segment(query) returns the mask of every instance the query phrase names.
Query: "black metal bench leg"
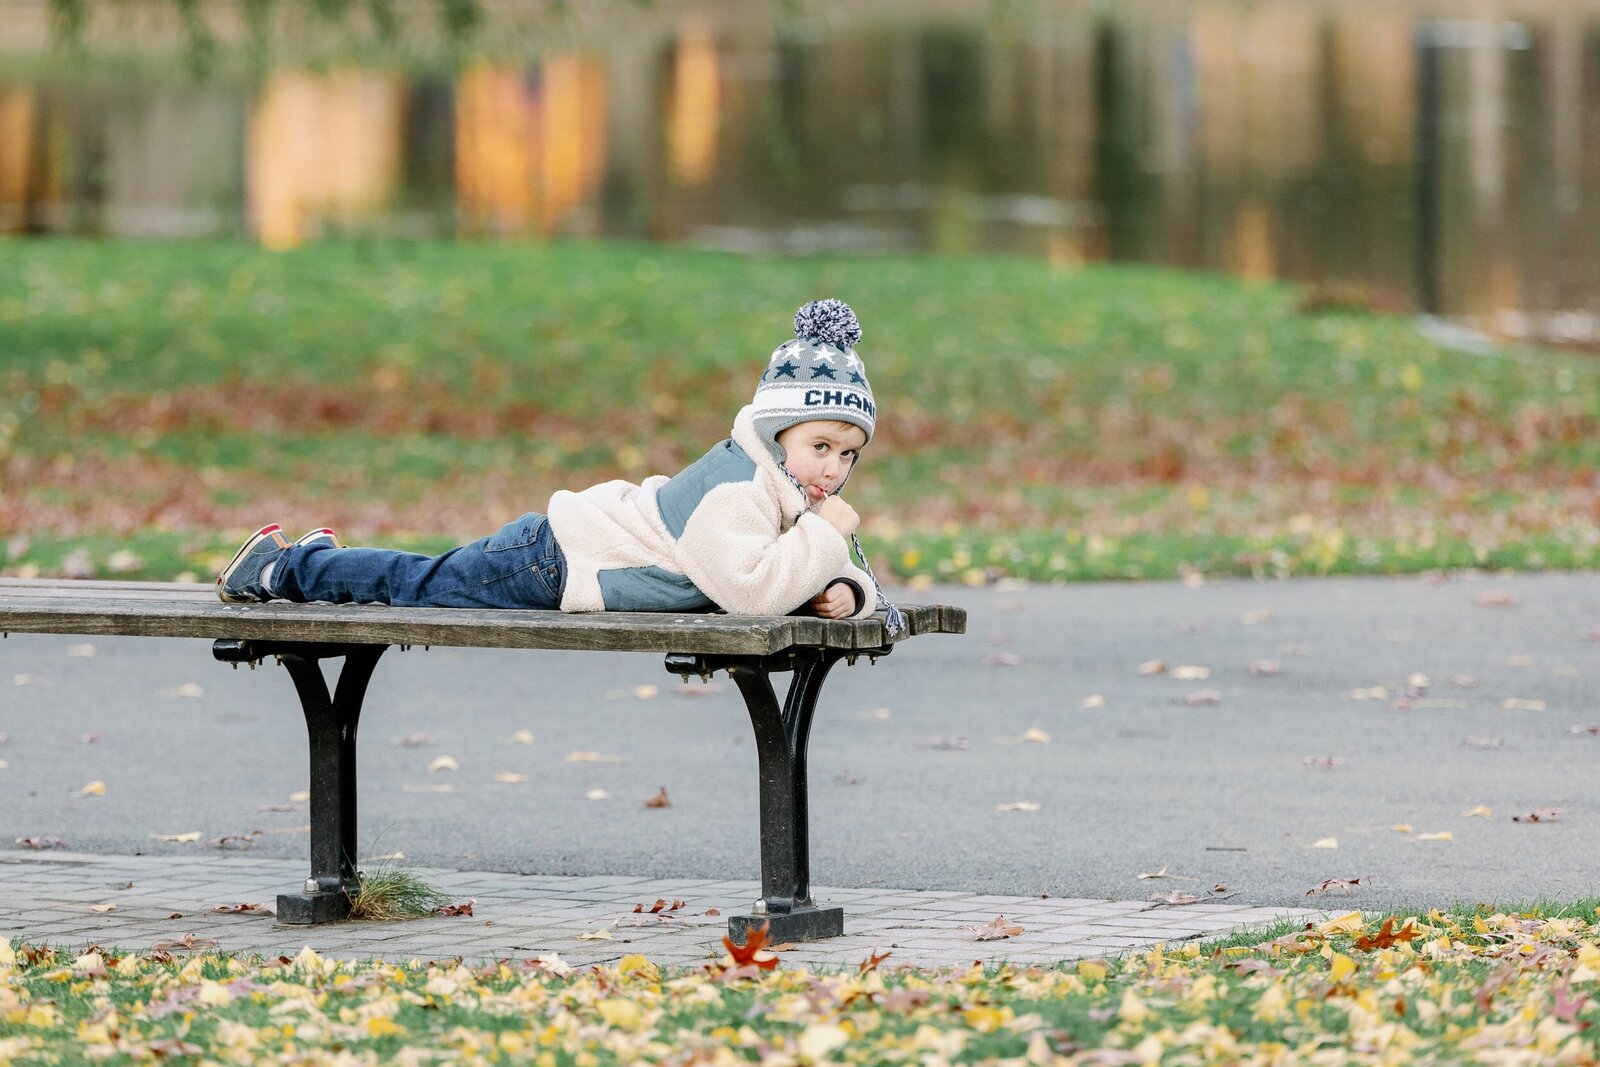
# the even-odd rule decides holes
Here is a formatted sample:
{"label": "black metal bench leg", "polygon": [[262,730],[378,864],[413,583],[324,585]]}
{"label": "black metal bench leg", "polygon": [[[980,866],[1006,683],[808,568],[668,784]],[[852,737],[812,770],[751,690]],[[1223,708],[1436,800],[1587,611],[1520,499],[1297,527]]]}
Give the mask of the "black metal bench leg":
{"label": "black metal bench leg", "polygon": [[810,886],[806,752],[810,726],[824,679],[844,652],[818,649],[795,654],[793,665],[794,675],[781,711],[770,681],[768,665],[760,660],[729,661],[726,667],[744,696],[755,733],[759,766],[760,794],[762,894],[751,915],[730,917],[729,938],[741,943],[748,940],[749,930],[767,923],[770,942],[815,940],[843,934],[843,908],[818,908],[812,900]]}
{"label": "black metal bench leg", "polygon": [[[350,895],[357,890],[357,819],[356,734],[365,693],[375,667],[387,646],[227,640],[214,641],[213,656],[225,662],[255,664],[267,656],[274,656],[288,669],[301,701],[309,738],[310,778],[310,874],[299,893],[279,895],[277,903],[278,921],[293,924],[313,924],[346,918],[350,909]],[[345,660],[331,695],[319,665],[321,659],[341,657]]]}
{"label": "black metal bench leg", "polygon": [[279,654],[300,696],[308,730],[310,765],[311,872],[301,892],[278,896],[278,921],[291,924],[313,924],[346,918],[350,908],[350,896],[357,888],[357,825],[356,734],[365,691],[376,664],[386,646],[356,646],[345,651],[345,661],[331,699],[316,656],[287,652]]}

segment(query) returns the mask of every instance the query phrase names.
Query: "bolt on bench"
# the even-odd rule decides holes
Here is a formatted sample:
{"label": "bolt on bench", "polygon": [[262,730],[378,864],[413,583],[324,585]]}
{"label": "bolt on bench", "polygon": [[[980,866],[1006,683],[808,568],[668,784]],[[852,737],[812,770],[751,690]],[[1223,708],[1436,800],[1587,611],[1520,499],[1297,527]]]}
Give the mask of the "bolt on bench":
{"label": "bolt on bench", "polygon": [[[726,670],[745,699],[755,735],[759,769],[762,895],[749,914],[729,918],[730,938],[740,942],[765,922],[774,941],[814,940],[843,934],[843,908],[817,908],[810,891],[806,751],[811,723],[825,678],[839,660],[853,665],[863,656],[873,663],[906,638],[927,633],[965,633],[966,611],[945,605],[902,605],[907,630],[890,640],[879,617],[856,620],[657,613],[563,614],[555,611],[401,608],[378,605],[223,604],[208,584],[0,579],[0,632],[212,638],[215,659],[253,666],[270,656],[287,668],[299,695],[310,736],[310,871],[301,891],[278,896],[278,920],[301,925],[344,919],[357,878],[356,736],[366,687],[381,656],[390,645],[664,652],[666,669],[685,678]],[[318,662],[342,657],[345,661],[330,693]],[[770,675],[792,672],[785,699],[779,703]]]}

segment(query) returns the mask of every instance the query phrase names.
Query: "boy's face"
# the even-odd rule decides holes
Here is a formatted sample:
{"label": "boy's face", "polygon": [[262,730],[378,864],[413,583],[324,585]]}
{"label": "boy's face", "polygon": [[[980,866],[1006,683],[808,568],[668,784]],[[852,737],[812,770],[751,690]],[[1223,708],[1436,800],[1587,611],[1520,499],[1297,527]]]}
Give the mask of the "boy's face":
{"label": "boy's face", "polygon": [[776,441],[785,451],[784,465],[792,476],[804,487],[809,503],[815,504],[824,498],[844,481],[867,438],[862,429],[849,423],[819,420],[799,423],[777,434]]}

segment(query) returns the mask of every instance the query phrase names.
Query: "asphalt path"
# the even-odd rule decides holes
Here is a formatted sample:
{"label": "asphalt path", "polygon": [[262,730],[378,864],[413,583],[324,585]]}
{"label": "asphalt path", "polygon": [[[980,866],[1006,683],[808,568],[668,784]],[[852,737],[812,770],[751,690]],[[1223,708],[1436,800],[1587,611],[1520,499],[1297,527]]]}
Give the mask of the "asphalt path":
{"label": "asphalt path", "polygon": [[[1127,899],[1178,891],[1243,903],[1379,907],[1595,896],[1600,842],[1595,766],[1600,750],[1600,575],[1473,576],[930,589],[902,597],[967,607],[969,634],[913,639],[877,665],[838,666],[823,693],[810,748],[813,879],[821,885],[936,888]],[[360,790],[362,852],[451,867],[528,872],[731,878],[758,877],[755,751],[741,700],[726,676],[684,687],[654,655],[412,648],[380,660],[361,725]],[[173,854],[260,829],[247,855],[305,856],[306,739],[289,677],[281,668],[233,669],[212,661],[207,641],[11,635],[0,647],[0,841],[53,835],[81,852]],[[1331,879],[1360,880],[1347,894],[1306,896]],[[154,837],[199,831],[200,843],[166,843]],[[644,806],[664,786],[670,807]],[[444,756],[457,768],[429,771]]]}

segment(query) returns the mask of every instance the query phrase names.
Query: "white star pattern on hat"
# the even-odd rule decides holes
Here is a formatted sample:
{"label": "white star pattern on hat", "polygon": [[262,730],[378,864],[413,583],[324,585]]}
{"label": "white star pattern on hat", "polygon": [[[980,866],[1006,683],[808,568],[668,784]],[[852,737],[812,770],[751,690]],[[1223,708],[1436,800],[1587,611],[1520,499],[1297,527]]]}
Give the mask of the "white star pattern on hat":
{"label": "white star pattern on hat", "polygon": [[863,366],[862,362],[852,349],[846,353],[847,369],[858,372],[862,370]]}
{"label": "white star pattern on hat", "polygon": [[813,357],[816,363],[825,363],[831,367],[835,366],[835,362],[836,356],[820,347],[813,350]]}

